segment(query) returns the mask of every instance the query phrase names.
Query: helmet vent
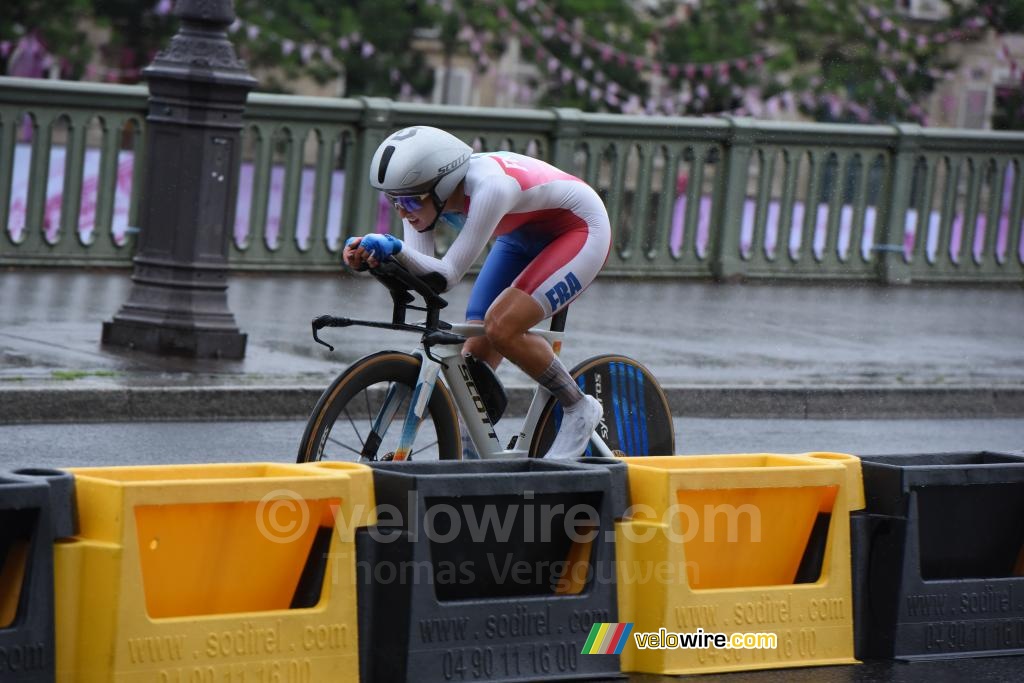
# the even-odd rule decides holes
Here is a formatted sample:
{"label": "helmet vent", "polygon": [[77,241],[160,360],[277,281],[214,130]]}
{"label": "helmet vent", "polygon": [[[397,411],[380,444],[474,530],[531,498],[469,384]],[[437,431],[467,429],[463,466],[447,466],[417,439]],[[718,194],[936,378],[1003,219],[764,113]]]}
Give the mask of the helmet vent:
{"label": "helmet vent", "polygon": [[378,183],[382,184],[384,183],[389,163],[396,149],[394,145],[389,145],[384,149],[378,170]]}

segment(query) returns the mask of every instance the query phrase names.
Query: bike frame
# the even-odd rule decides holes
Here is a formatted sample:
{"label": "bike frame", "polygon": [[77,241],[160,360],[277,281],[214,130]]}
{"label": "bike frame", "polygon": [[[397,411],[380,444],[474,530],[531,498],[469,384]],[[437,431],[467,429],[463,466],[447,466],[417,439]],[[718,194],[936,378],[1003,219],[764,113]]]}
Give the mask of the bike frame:
{"label": "bike frame", "polygon": [[[543,386],[537,385],[521,429],[509,442],[509,448],[503,448],[470,372],[460,344],[434,345],[427,349],[421,345],[414,353],[421,358],[421,368],[403,424],[401,437],[393,459],[397,461],[408,458],[419,427],[424,417],[439,374],[443,374],[459,414],[481,459],[503,459],[528,457],[530,446],[543,410],[551,395]],[[380,436],[388,427],[404,394],[393,384],[374,422],[374,432]],[[564,332],[533,327],[529,332],[543,338],[556,350],[560,350]],[[483,336],[483,326],[479,324],[454,324],[451,331],[466,338]],[[595,431],[591,436],[591,442],[600,457],[614,457],[612,452]]]}

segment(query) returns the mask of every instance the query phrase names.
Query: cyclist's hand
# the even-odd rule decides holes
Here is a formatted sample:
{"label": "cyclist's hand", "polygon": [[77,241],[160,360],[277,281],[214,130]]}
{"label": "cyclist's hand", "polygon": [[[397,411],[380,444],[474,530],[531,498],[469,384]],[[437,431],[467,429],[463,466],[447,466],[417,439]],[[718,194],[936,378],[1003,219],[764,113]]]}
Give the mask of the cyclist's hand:
{"label": "cyclist's hand", "polygon": [[360,247],[363,237],[351,237],[346,240],[342,255],[343,261],[349,268],[359,271],[365,271],[368,267],[366,260],[366,251]]}
{"label": "cyclist's hand", "polygon": [[400,252],[403,246],[402,241],[389,234],[369,234],[364,236],[359,244],[359,249],[365,253],[366,257],[366,262],[372,267],[376,267],[380,261],[385,260]]}

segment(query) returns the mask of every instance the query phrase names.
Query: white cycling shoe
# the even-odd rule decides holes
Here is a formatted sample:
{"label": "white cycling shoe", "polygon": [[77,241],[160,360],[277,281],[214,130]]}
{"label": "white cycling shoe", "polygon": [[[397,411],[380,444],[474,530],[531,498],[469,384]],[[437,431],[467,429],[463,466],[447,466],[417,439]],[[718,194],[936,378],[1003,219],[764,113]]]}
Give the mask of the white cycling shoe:
{"label": "white cycling shoe", "polygon": [[600,421],[603,414],[602,404],[595,398],[586,394],[583,399],[571,408],[563,410],[563,416],[559,430],[553,443],[544,457],[548,459],[564,459],[579,458],[584,454],[591,436]]}

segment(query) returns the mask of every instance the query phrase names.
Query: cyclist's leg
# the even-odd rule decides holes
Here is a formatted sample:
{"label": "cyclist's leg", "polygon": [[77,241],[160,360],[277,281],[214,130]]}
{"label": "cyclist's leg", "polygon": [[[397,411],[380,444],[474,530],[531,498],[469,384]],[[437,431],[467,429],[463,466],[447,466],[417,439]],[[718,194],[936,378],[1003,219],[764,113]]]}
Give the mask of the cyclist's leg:
{"label": "cyclist's leg", "polygon": [[[567,370],[544,340],[525,332],[541,320],[555,314],[576,299],[595,278],[607,259],[611,244],[609,220],[597,194],[591,192],[581,203],[583,210],[577,212],[578,223],[549,243],[516,279],[511,289],[501,295],[488,312],[488,336],[500,351],[551,392],[562,405],[564,412],[563,423],[547,457],[576,457],[582,453],[603,412],[599,402],[592,397],[585,397]],[[526,299],[532,300],[534,317],[529,317]]]}
{"label": "cyclist's leg", "polygon": [[599,422],[603,412],[599,403],[592,396],[585,396],[544,338],[527,331],[545,318],[545,311],[532,296],[514,287],[510,287],[500,295],[487,314],[485,322],[488,337],[496,349],[517,365],[554,396],[563,407],[563,419],[557,436],[547,457],[578,457],[583,454],[590,436]]}
{"label": "cyclist's leg", "polygon": [[560,429],[547,457],[577,457],[583,454],[590,436],[599,422],[603,412],[599,402],[591,396],[585,396],[555,354],[545,339],[528,331],[545,317],[543,307],[531,296],[513,286],[501,293],[484,318],[488,338],[495,349],[517,365],[554,396],[563,407],[563,417]]}
{"label": "cyclist's leg", "polygon": [[[466,315],[466,322],[483,324],[486,312],[498,296],[511,285],[514,280],[537,255],[539,248],[530,249],[530,245],[524,243],[513,235],[503,235],[495,241],[476,279],[467,304]],[[485,335],[468,339],[463,348],[463,352],[488,363],[495,370],[503,358],[493,347]]]}
{"label": "cyclist's leg", "polygon": [[[487,312],[488,337],[505,355],[538,381],[555,357],[549,346],[542,339],[526,333],[530,327],[559,312],[577,298],[596,277],[606,261],[610,247],[610,228],[606,212],[595,192],[590,192],[594,206],[588,211],[576,211],[574,224],[545,244],[538,254],[514,280],[510,291],[503,292]],[[563,369],[565,378],[569,373]]]}
{"label": "cyclist's leg", "polygon": [[[495,241],[477,277],[470,295],[466,311],[466,323],[483,324],[487,310],[502,291],[508,288],[515,278],[535,256],[524,244],[509,236],[502,236]],[[463,353],[487,363],[493,369],[497,368],[503,357],[492,345],[485,335],[468,339],[463,346]],[[464,459],[480,459],[465,424],[460,423],[460,432]]]}

